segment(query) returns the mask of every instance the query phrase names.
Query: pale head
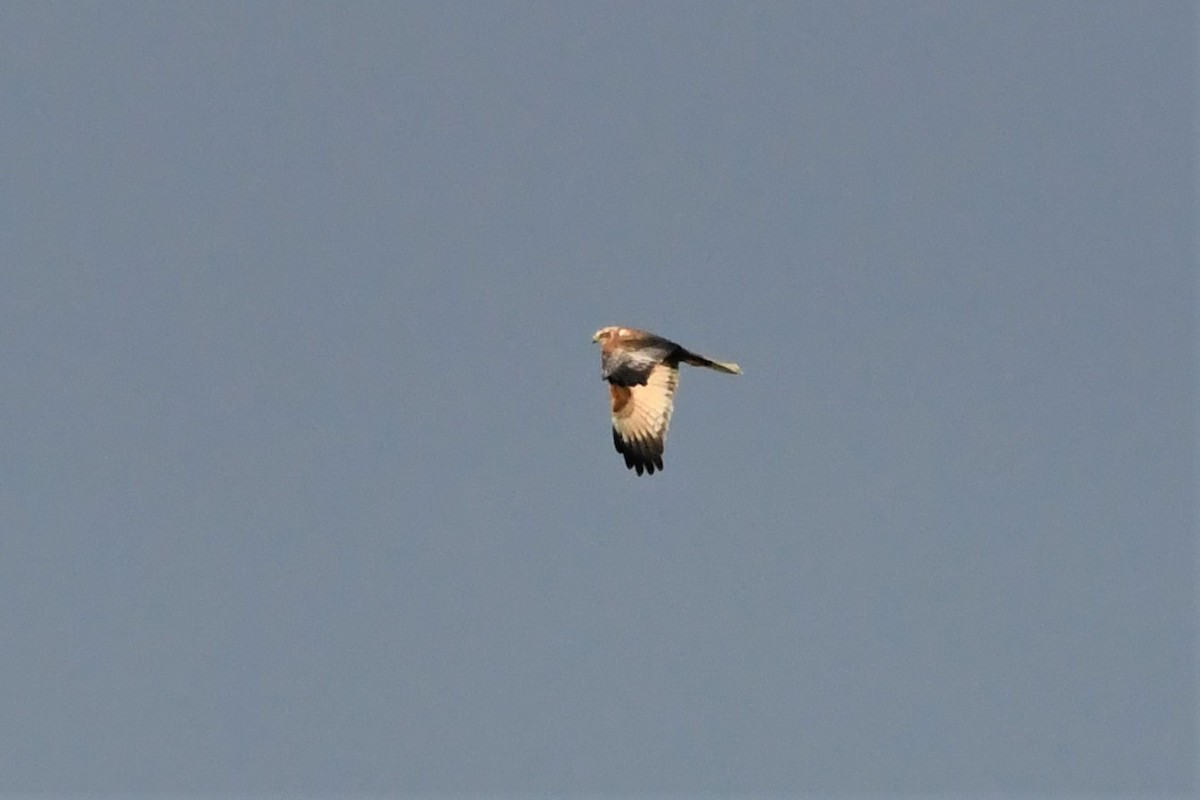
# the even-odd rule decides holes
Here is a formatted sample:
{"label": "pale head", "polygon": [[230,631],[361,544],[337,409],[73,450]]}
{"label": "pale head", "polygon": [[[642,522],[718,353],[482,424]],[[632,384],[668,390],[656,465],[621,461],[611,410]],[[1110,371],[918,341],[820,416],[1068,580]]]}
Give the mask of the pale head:
{"label": "pale head", "polygon": [[605,342],[611,338],[624,336],[628,334],[629,330],[625,328],[617,326],[607,326],[597,330],[593,336],[593,343]]}

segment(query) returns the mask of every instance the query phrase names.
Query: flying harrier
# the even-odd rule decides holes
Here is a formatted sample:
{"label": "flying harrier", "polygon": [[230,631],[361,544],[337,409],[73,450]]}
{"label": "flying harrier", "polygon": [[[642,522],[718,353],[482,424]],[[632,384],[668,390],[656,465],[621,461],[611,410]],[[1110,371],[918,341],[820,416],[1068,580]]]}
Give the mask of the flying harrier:
{"label": "flying harrier", "polygon": [[731,374],[741,374],[741,369],[736,363],[716,361],[690,351],[676,343],[648,332],[630,328],[611,326],[599,329],[592,340],[601,344],[602,378],[610,383],[613,440],[617,451],[623,455],[626,466],[640,475],[664,469],[662,457],[678,380],[680,363],[704,367]]}

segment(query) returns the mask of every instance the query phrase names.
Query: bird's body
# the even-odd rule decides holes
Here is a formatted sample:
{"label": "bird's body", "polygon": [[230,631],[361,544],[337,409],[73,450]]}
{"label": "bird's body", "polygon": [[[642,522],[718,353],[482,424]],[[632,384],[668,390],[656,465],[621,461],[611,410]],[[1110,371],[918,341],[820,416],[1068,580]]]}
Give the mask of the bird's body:
{"label": "bird's body", "polygon": [[601,343],[602,378],[610,384],[613,439],[616,449],[624,458],[627,467],[640,475],[664,468],[662,458],[677,386],[680,363],[704,367],[731,374],[741,374],[741,368],[735,363],[717,361],[687,350],[677,343],[639,329],[611,326],[596,331],[592,341]]}

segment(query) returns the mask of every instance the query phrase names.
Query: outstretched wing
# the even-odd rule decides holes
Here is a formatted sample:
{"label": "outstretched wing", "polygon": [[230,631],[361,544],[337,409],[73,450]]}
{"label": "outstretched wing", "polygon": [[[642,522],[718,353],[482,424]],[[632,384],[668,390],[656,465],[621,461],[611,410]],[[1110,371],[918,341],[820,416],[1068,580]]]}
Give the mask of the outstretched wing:
{"label": "outstretched wing", "polygon": [[617,386],[627,387],[646,384],[653,368],[680,348],[676,343],[651,334],[643,334],[635,338],[629,338],[622,340],[613,340],[602,349],[602,378]]}
{"label": "outstretched wing", "polygon": [[613,382],[611,386],[613,440],[616,450],[623,455],[627,467],[634,470],[640,475],[644,472],[651,474],[663,468],[662,456],[673,407],[673,401],[678,381],[677,367],[660,363],[649,368],[643,384],[627,386]]}

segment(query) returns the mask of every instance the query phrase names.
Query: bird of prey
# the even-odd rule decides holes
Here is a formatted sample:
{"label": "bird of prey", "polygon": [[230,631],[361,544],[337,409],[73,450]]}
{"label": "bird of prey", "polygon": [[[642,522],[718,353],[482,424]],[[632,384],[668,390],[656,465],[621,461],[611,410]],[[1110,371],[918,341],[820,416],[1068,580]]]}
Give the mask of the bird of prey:
{"label": "bird of prey", "polygon": [[601,344],[602,378],[610,384],[613,441],[616,449],[624,458],[626,466],[640,475],[663,469],[663,452],[678,380],[680,363],[704,367],[731,374],[741,374],[741,368],[735,363],[717,361],[690,351],[674,342],[643,330],[614,326],[600,328],[593,336],[593,342]]}

